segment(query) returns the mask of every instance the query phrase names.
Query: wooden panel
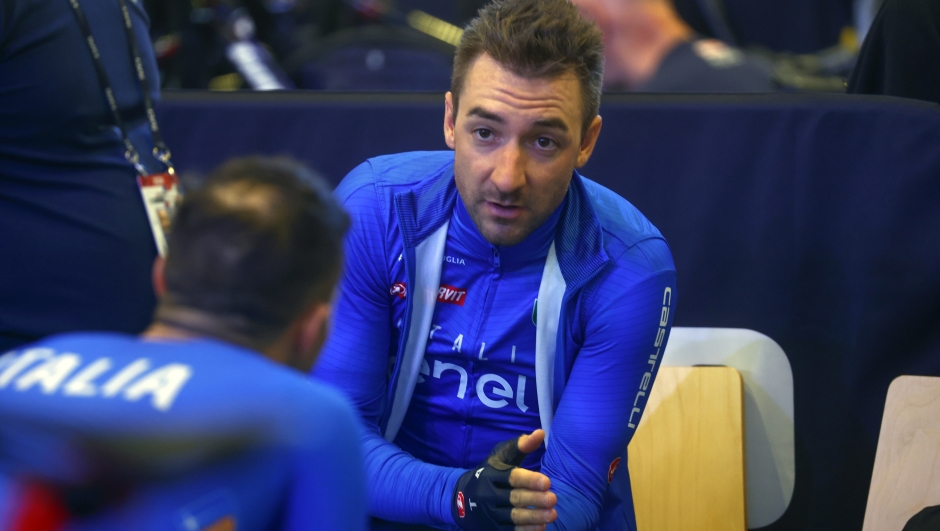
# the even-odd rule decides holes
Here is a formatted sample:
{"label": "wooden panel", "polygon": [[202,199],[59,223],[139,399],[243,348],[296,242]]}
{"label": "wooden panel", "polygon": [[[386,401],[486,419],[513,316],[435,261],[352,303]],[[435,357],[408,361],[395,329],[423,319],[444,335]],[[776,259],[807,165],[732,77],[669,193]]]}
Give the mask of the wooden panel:
{"label": "wooden panel", "polygon": [[741,376],[736,369],[729,367],[661,367],[651,393],[645,413],[629,446],[628,457],[637,521],[638,531],[742,531],[746,529],[743,391]]}
{"label": "wooden panel", "polygon": [[901,530],[909,519],[924,507],[940,504],[940,377],[900,376],[893,381],[888,391],[865,516],[863,531]]}

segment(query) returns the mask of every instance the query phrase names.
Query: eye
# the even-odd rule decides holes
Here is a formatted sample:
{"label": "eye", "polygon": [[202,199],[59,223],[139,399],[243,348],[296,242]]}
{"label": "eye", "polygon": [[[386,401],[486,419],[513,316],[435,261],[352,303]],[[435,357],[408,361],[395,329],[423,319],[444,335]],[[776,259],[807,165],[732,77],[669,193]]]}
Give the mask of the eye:
{"label": "eye", "polygon": [[549,138],[545,137],[538,137],[536,140],[536,144],[539,148],[546,149],[551,149],[557,146],[557,143],[553,140]]}
{"label": "eye", "polygon": [[473,132],[476,137],[482,140],[487,140],[493,138],[493,131],[485,128],[479,128],[473,131]]}

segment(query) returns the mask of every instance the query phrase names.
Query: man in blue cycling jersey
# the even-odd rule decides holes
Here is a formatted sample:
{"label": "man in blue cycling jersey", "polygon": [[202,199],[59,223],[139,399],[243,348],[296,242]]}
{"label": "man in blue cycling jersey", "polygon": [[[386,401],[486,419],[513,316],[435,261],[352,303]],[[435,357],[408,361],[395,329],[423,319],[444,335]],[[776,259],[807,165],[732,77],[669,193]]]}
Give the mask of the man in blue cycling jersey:
{"label": "man in blue cycling jersey", "polygon": [[667,340],[676,299],[674,263],[661,233],[627,201],[576,173],[589,159],[602,126],[598,112],[603,71],[601,34],[566,0],[503,0],[490,5],[466,28],[456,53],[451,91],[445,96],[444,137],[452,151],[407,153],[370,159],[351,172],[335,191],[353,218],[333,333],[314,375],[346,391],[368,424],[363,439],[373,530],[429,526],[442,529],[517,529],[618,530],[635,528],[625,449],[639,422]]}
{"label": "man in blue cycling jersey", "polygon": [[334,289],[341,268],[342,239],[349,220],[323,183],[297,164],[278,159],[238,159],[222,167],[184,201],[173,222],[166,262],[155,266],[154,281],[160,300],[153,324],[140,337],[114,333],[72,333],[50,337],[0,357],[0,471],[16,479],[3,490],[13,506],[0,508],[0,528],[13,531],[108,530],[360,530],[366,527],[366,503],[358,417],[340,393],[306,377],[326,334]]}

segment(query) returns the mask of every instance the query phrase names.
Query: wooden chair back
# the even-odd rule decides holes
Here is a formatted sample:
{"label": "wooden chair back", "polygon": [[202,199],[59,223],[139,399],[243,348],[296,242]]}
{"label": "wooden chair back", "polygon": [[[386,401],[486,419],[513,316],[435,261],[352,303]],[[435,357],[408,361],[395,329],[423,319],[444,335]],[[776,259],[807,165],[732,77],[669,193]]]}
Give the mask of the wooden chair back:
{"label": "wooden chair back", "polygon": [[701,367],[664,367],[660,368],[642,419],[628,448],[628,458],[638,531],[742,531],[746,529],[743,387],[740,373],[732,367],[715,366]]}
{"label": "wooden chair back", "polygon": [[940,504],[940,377],[900,376],[893,381],[888,390],[878,443],[863,527],[863,531],[901,530],[909,519],[925,507]]}

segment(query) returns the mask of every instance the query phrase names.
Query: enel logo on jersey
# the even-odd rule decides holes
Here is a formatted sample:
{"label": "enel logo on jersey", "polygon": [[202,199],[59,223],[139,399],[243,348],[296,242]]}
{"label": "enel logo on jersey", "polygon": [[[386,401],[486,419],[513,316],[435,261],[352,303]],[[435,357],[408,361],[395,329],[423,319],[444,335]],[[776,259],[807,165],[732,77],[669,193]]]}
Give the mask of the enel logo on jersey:
{"label": "enel logo on jersey", "polygon": [[[509,400],[515,400],[516,407],[524,413],[530,408],[525,404],[525,395],[527,379],[525,375],[517,375],[517,384],[514,390],[508,380],[497,374],[487,373],[480,376],[476,383],[476,397],[487,407],[494,409],[500,409],[510,404]],[[417,383],[421,384],[427,381],[425,376],[440,379],[449,370],[459,375],[459,379],[456,397],[465,400],[469,377],[467,369],[459,365],[433,360],[433,373],[427,359],[424,359],[420,368]],[[487,393],[488,386],[490,386],[492,395],[501,398],[494,398]]]}

